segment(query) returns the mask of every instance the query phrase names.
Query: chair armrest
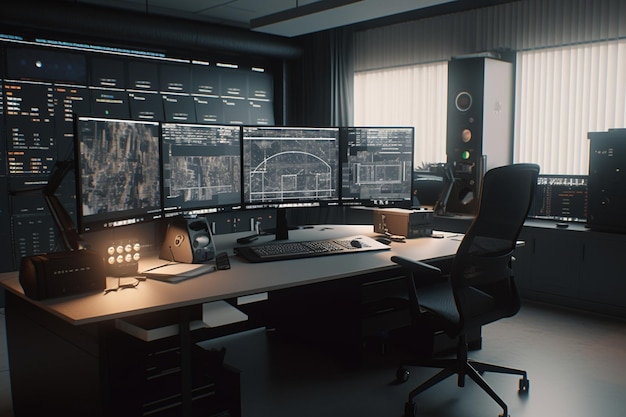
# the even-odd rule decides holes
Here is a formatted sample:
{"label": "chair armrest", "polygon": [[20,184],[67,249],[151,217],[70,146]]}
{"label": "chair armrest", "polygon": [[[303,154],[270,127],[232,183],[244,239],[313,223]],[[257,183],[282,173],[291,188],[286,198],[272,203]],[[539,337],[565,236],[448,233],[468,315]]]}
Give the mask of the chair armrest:
{"label": "chair armrest", "polygon": [[392,256],[390,260],[405,268],[409,271],[416,276],[427,276],[429,277],[440,276],[443,274],[441,269],[423,262],[414,260],[407,258],[399,256]]}
{"label": "chair armrest", "polygon": [[391,260],[402,267],[408,272],[405,276],[409,301],[409,308],[413,324],[420,322],[423,311],[418,296],[416,284],[416,280],[420,280],[420,287],[423,285],[430,285],[431,282],[442,277],[442,269],[422,262],[399,256],[392,256]]}

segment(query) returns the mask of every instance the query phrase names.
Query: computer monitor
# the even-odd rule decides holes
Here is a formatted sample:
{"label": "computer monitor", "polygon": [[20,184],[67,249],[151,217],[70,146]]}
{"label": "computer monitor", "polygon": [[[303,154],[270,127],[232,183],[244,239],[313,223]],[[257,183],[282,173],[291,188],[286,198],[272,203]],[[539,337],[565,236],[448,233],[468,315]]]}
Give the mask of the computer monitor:
{"label": "computer monitor", "polygon": [[161,123],[162,145],[164,213],[167,217],[181,214],[186,215],[200,215],[238,209],[241,205],[241,126],[175,123]]}
{"label": "computer monitor", "polygon": [[576,222],[587,222],[588,186],[588,176],[584,175],[539,175],[534,198],[528,217],[533,218],[559,221]]}
{"label": "computer monitor", "polygon": [[244,206],[249,209],[274,207],[278,209],[277,216],[276,239],[286,239],[288,234],[285,218],[285,209],[293,207],[313,207],[339,204],[339,127],[295,127],[243,126],[242,131],[243,199]]}
{"label": "computer monitor", "polygon": [[162,217],[159,135],[159,126],[157,122],[99,118],[93,117],[75,117],[75,166],[77,190],[77,213],[79,232],[86,232],[146,222]]}
{"label": "computer monitor", "polygon": [[344,205],[362,205],[382,207],[400,207],[409,208],[412,204],[412,196],[414,141],[414,127],[348,127],[342,128],[341,141],[341,174],[342,182],[341,200]]}

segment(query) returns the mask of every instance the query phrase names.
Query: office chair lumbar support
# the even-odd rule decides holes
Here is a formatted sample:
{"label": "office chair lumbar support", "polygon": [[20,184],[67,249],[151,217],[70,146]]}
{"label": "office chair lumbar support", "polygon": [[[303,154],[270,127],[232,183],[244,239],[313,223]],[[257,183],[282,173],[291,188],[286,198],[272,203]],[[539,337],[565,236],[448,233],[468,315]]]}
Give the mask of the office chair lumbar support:
{"label": "office chair lumbar support", "polygon": [[[514,280],[512,264],[518,237],[531,204],[539,169],[536,164],[516,164],[489,170],[483,178],[477,215],[465,234],[452,262],[451,270],[444,275],[440,269],[430,264],[394,255],[391,259],[405,270],[408,295],[408,301],[413,323],[419,326],[427,324],[435,331],[441,331],[457,341],[456,357],[449,359],[419,359],[407,365],[442,368],[441,371],[411,391],[405,404],[405,417],[415,417],[417,410],[414,400],[416,396],[451,376],[457,374],[459,387],[464,387],[466,376],[470,378],[503,408],[502,417],[508,417],[508,408],[506,404],[481,376],[486,372],[492,372],[519,375],[519,395],[528,395],[530,385],[526,371],[474,361],[468,358],[468,333],[482,326],[516,314],[520,307],[520,297]],[[403,365],[396,372],[398,383],[408,380],[409,372]]]}

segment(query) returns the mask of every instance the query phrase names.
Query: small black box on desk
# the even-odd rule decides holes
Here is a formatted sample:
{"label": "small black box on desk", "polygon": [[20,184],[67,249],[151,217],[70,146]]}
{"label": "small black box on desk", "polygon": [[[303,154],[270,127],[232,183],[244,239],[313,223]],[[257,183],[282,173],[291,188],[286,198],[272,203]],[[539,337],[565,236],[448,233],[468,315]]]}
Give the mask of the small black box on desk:
{"label": "small black box on desk", "polygon": [[22,257],[19,275],[19,281],[27,297],[37,300],[41,300],[104,290],[106,283],[105,267],[103,258],[95,252],[90,250],[77,250],[79,251],[60,252]]}

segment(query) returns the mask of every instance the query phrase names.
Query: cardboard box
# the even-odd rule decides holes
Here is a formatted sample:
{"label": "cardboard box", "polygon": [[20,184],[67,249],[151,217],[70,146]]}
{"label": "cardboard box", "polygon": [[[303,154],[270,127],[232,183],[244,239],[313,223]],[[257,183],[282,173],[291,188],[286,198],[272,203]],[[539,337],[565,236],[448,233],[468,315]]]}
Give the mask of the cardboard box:
{"label": "cardboard box", "polygon": [[428,236],[432,235],[433,210],[413,210],[393,208],[387,209],[378,209],[374,210],[374,232],[379,233],[389,233],[393,235],[403,236],[407,238],[414,238]]}

